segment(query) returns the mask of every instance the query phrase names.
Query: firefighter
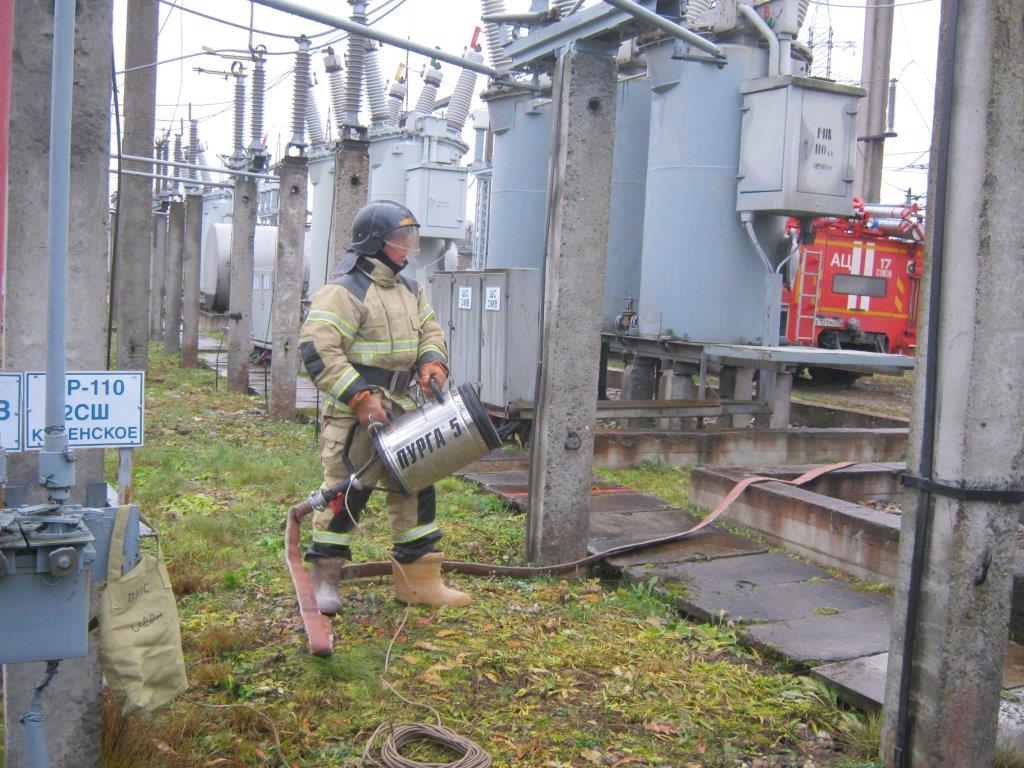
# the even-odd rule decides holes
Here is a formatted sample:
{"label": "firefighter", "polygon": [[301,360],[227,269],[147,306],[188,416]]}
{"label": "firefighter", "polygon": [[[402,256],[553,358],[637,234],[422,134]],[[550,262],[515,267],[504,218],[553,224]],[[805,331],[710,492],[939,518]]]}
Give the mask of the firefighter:
{"label": "firefighter", "polygon": [[[368,428],[415,407],[409,391],[414,382],[428,392],[431,379],[443,388],[448,375],[445,335],[420,285],[402,274],[410,256],[419,252],[419,225],[409,208],[390,200],[372,201],[358,212],[353,224],[351,249],[331,280],[313,296],[309,314],[300,331],[300,354],[309,377],[326,396],[321,455],[325,489],[348,477],[341,453],[351,425],[359,423],[350,452],[354,466],[360,467],[374,454]],[[386,498],[394,538],[393,571],[395,598],[406,604],[467,605],[471,596],[444,586],[440,576],[443,556],[433,548],[442,535],[435,521],[435,490],[431,485],[412,498],[390,491]],[[366,489],[351,487],[346,495],[339,495],[328,508],[314,515],[312,541],[306,555],[320,610],[327,616],[341,611],[338,584],[344,561],[351,558],[352,535],[376,481],[386,482],[386,474],[377,461],[363,478]]]}

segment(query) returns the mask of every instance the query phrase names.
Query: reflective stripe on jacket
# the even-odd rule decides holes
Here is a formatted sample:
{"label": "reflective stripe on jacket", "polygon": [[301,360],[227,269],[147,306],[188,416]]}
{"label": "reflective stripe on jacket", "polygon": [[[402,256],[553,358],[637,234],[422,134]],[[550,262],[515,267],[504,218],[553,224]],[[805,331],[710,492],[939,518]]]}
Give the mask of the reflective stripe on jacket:
{"label": "reflective stripe on jacket", "polygon": [[400,397],[405,393],[388,393],[363,381],[353,364],[396,370],[406,369],[434,360],[447,364],[445,337],[421,286],[415,281],[393,273],[383,262],[361,256],[348,272],[337,277],[318,291],[313,297],[309,313],[299,333],[300,353],[307,372],[315,385],[328,396],[328,412],[352,413],[344,404],[351,396],[364,389],[374,389],[394,398]]}

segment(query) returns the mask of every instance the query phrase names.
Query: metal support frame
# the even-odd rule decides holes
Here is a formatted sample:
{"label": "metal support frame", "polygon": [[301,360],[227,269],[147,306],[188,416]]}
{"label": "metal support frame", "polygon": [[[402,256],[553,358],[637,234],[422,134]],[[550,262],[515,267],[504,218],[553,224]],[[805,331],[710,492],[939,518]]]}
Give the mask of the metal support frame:
{"label": "metal support frame", "polygon": [[271,174],[265,174],[237,169],[209,166],[191,163],[131,155],[118,155],[112,152],[110,158],[125,161],[136,162],[194,170],[205,171],[236,176],[249,176],[265,180],[273,180],[277,178]]}
{"label": "metal support frame", "polygon": [[257,4],[268,7],[357,35],[442,61],[495,78],[509,77],[513,72],[497,69],[441,50],[392,35],[370,26],[357,23],[336,15],[327,13],[286,0],[254,0]]}
{"label": "metal support frame", "polygon": [[114,174],[118,174],[163,180],[176,181],[189,184],[194,187],[221,187],[232,188],[234,184],[227,182],[196,182],[195,180],[184,177],[127,170],[123,168],[121,170],[110,168],[107,173]]}

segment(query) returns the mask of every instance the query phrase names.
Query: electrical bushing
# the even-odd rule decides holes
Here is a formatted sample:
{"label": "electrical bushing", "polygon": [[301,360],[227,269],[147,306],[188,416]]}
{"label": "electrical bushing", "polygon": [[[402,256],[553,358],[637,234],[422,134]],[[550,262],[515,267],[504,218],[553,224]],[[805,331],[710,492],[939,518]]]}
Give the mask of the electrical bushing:
{"label": "electrical bushing", "polygon": [[87,648],[90,569],[96,557],[94,537],[84,522],[85,509],[73,506],[41,505],[14,509],[0,509],[0,664],[73,658],[85,656]]}

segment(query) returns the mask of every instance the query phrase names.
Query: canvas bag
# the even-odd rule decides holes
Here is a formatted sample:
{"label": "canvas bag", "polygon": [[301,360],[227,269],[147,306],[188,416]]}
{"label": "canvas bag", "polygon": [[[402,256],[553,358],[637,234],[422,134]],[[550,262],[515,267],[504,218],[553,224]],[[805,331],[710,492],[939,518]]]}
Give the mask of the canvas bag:
{"label": "canvas bag", "polygon": [[100,642],[99,657],[104,676],[124,715],[149,712],[165,704],[187,688],[177,608],[158,539],[156,556],[140,552],[139,564],[122,576],[124,536],[132,506],[123,506],[118,509],[108,556],[107,580],[101,595],[98,616]]}

